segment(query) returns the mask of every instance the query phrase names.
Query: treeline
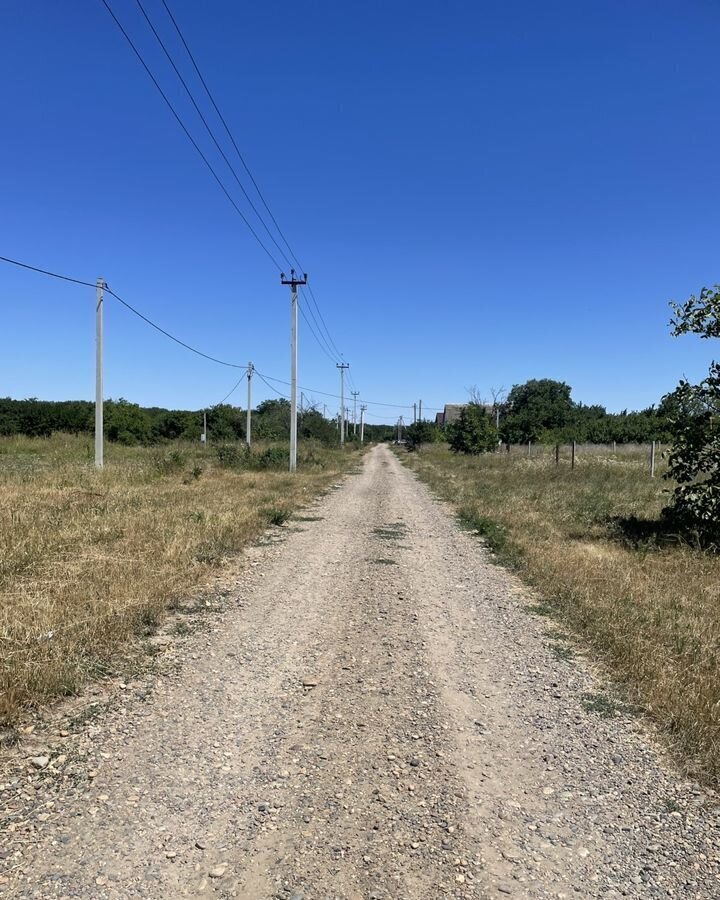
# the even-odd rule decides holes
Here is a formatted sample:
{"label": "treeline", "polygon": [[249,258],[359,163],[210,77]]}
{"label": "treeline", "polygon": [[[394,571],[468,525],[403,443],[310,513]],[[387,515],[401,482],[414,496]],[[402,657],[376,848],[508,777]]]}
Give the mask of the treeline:
{"label": "treeline", "polygon": [[674,424],[678,413],[673,395],[666,396],[657,407],[653,406],[640,411],[609,413],[602,405],[587,405],[573,401],[570,386],[565,383],[546,379],[534,379],[520,385],[515,385],[504,400],[491,404],[484,403],[474,389],[470,403],[463,409],[459,420],[440,428],[429,422],[416,423],[406,430],[406,441],[412,448],[431,441],[447,441],[454,451],[475,454],[497,449],[499,443],[511,444],[526,443],[562,444],[574,441],[582,443],[646,443],[654,440],[664,442],[672,441]]}
{"label": "treeline", "polygon": [[570,385],[549,379],[538,379],[514,386],[500,407],[500,440],[511,443],[568,443],[572,441],[592,443],[645,443],[654,440],[666,442],[672,438],[672,401],[667,397],[657,407],[652,406],[640,411],[625,411],[610,414],[602,405],[586,405],[572,399]]}
{"label": "treeline", "polygon": [[[123,399],[106,401],[104,405],[104,427],[107,440],[130,445],[161,443],[176,440],[199,441],[203,428],[203,410],[171,410],[155,407],[142,407]],[[19,400],[0,398],[0,436],[22,435],[36,437],[47,437],[56,432],[75,433],[94,433],[95,404],[88,401],[44,401],[35,399]],[[252,433],[254,439],[276,441],[288,440],[290,425],[290,404],[286,399],[263,401],[252,413]],[[246,440],[246,411],[227,404],[219,404],[206,411],[208,440],[215,442]],[[338,443],[339,439],[336,423],[325,418],[314,408],[300,414],[298,420],[298,434],[300,438],[313,438],[328,444]],[[387,440],[394,432],[390,426],[365,425],[366,440]]]}

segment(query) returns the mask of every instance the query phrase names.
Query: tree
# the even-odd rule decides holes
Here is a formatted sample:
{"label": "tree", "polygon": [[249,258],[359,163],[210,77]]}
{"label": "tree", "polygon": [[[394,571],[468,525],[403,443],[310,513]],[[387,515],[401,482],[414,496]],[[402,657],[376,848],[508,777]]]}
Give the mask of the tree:
{"label": "tree", "polygon": [[406,445],[409,450],[420,450],[422,444],[436,442],[439,437],[439,432],[435,425],[426,420],[421,420],[408,426],[405,430],[405,437]]}
{"label": "tree", "polygon": [[[713,361],[706,377],[696,386],[683,379],[675,390],[663,400],[663,405],[669,412],[674,441],[669,457],[668,477],[676,482],[671,505],[664,512],[667,517],[682,527],[693,530],[703,542],[720,547],[720,363]],[[709,289],[703,288],[698,299],[692,296],[682,305],[672,304],[675,315],[671,321],[673,337],[690,333],[699,335],[703,338],[720,337],[720,286]]]}
{"label": "tree", "polygon": [[129,445],[147,442],[150,437],[150,422],[147,413],[138,405],[121,398],[116,401],[109,400],[104,404],[105,428],[108,440]]}
{"label": "tree", "polygon": [[523,384],[513,386],[507,398],[508,414],[503,424],[503,437],[510,442],[520,442],[537,441],[544,432],[565,428],[569,424],[574,407],[571,397],[571,387],[565,383],[547,379],[533,379]]}
{"label": "tree", "polygon": [[476,403],[470,403],[464,407],[457,422],[448,427],[448,436],[450,447],[454,452],[476,455],[494,450],[497,440],[497,431],[484,407]]}

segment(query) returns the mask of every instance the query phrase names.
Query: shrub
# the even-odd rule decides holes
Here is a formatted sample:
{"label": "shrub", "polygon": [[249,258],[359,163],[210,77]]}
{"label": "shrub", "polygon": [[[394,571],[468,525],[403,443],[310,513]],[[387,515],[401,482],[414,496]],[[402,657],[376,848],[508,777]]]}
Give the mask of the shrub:
{"label": "shrub", "polygon": [[471,403],[463,408],[458,422],[449,427],[449,445],[454,452],[475,455],[493,450],[497,442],[497,431],[488,414],[483,407],[475,403]]}

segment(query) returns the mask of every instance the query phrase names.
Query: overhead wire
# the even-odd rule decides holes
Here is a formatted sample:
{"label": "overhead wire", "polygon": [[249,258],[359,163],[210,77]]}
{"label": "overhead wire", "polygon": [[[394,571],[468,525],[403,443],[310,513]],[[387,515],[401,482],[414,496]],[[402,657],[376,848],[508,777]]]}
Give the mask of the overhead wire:
{"label": "overhead wire", "polygon": [[271,261],[277,270],[281,271],[282,267],[272,253],[265,245],[249,221],[235,201],[218,174],[190,132],[134,43],[118,18],[107,0],[99,0],[105,7],[136,56],[184,133],[199,155],[226,197],[247,227],[259,245]]}
{"label": "overhead wire", "polygon": [[215,405],[221,405],[225,403],[229,398],[237,389],[245,378],[247,373],[244,373],[240,378],[226,395]]}
{"label": "overhead wire", "polygon": [[[231,362],[215,357],[200,350],[177,337],[152,320],[120,296],[105,283],[103,283],[103,289],[123,306],[146,323],[172,341],[193,353],[210,361],[226,367],[247,370],[247,366]],[[89,287],[95,288],[97,283],[81,280],[38,267],[4,256],[0,256],[0,261],[7,263],[61,280]]]}
{"label": "overhead wire", "polygon": [[[264,196],[238,145],[238,144],[205,79],[182,31],[166,0],[161,0],[166,11],[188,56],[197,76],[205,91],[244,169],[251,181],[260,200],[299,271],[306,271],[285,235]],[[327,337],[331,354],[337,354],[339,359],[343,356],[333,339],[314,293],[312,286],[308,285],[307,290],[319,317],[318,330],[322,336],[323,328]],[[248,196],[244,188],[242,189],[253,209],[269,231],[253,203]],[[281,251],[284,258],[289,262],[286,255]],[[223,158],[228,161],[223,153]],[[277,242],[273,241],[277,247]]]}
{"label": "overhead wire", "polygon": [[185,79],[176,64],[169,50],[154,25],[141,1],[143,0],[136,0],[137,5],[183,87],[186,93],[216,148],[229,169],[243,194],[271,240],[288,265],[293,264],[270,230],[265,221],[253,202],[235,169],[222,148],[199,106]]}
{"label": "overhead wire", "polygon": [[[228,361],[204,352],[182,340],[151,319],[109,287],[104,281],[103,289],[124,307],[151,327],[181,347],[213,363],[240,370],[244,373],[232,389],[221,402],[225,402],[242,382],[246,375],[249,366]],[[0,261],[27,270],[70,283],[93,288],[97,288],[97,282],[80,279],[0,255]],[[288,399],[286,395],[277,390],[270,382],[290,386],[289,382],[260,372],[254,366],[253,370],[270,389],[283,398]],[[390,408],[410,410],[414,404],[400,404],[369,400],[359,396],[359,401],[365,404]],[[298,384],[298,388],[309,393],[340,399],[340,394],[324,391]],[[425,407],[427,411],[441,411],[436,408]]]}

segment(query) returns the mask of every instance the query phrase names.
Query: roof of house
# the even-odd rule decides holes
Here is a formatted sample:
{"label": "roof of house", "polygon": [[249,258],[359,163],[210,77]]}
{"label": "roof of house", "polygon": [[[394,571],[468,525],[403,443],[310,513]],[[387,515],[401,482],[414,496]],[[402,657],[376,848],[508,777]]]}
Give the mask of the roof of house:
{"label": "roof of house", "polygon": [[445,404],[444,409],[444,425],[451,424],[459,420],[462,411],[468,404]]}

